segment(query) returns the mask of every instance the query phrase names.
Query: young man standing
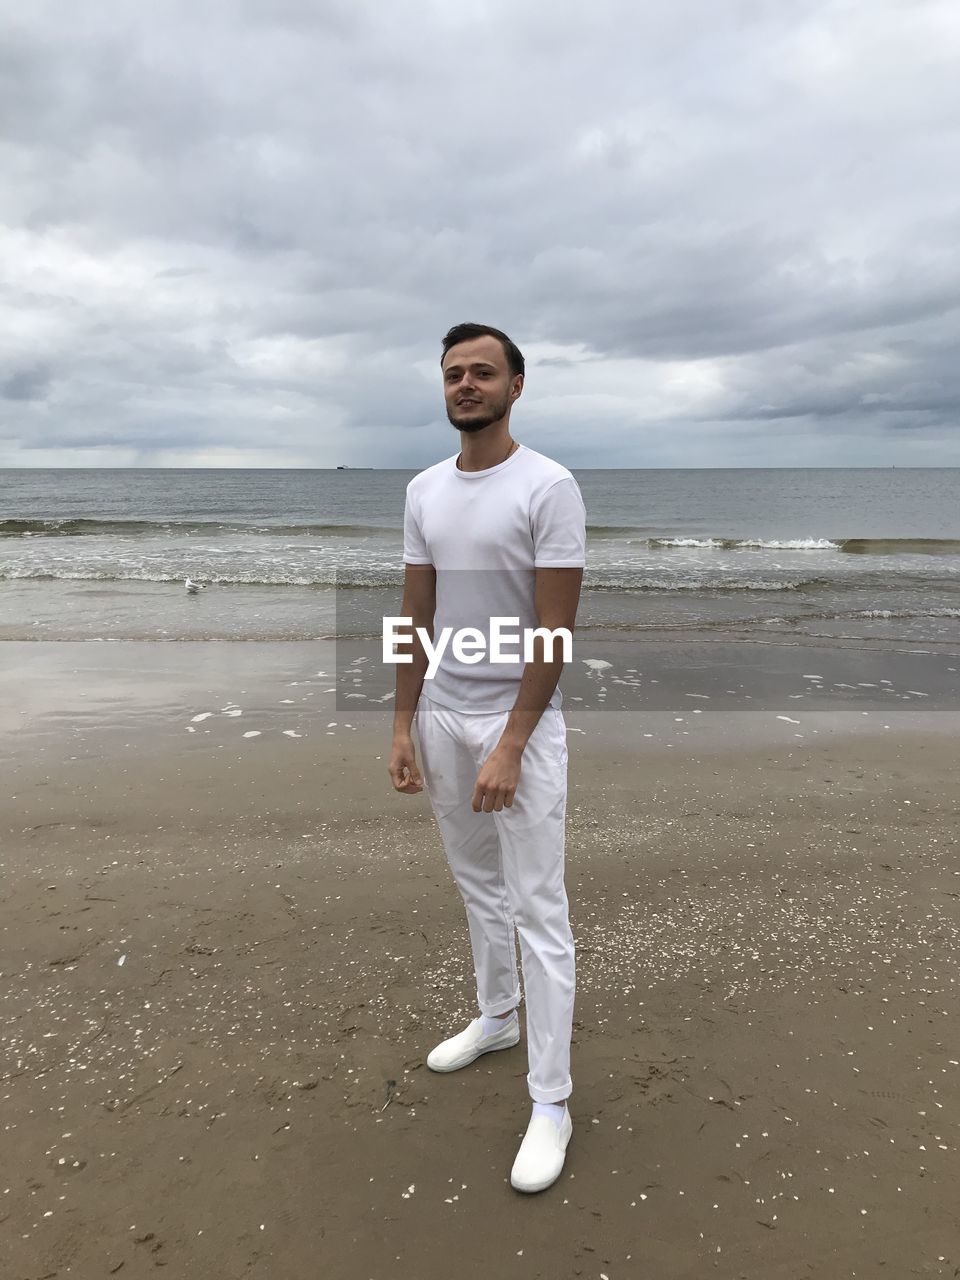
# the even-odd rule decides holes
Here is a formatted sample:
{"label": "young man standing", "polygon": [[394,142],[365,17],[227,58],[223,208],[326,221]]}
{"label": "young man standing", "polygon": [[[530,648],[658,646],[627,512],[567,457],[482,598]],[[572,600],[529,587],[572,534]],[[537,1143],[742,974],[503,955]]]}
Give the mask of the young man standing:
{"label": "young man standing", "polygon": [[[564,879],[567,748],[559,681],[564,657],[541,637],[525,652],[490,651],[491,619],[509,619],[521,640],[536,627],[573,632],[585,559],[585,509],[577,482],[565,467],[511,439],[508,418],[524,384],[524,357],[505,333],[488,326],[461,323],[445,336],[441,361],[447,416],[460,435],[461,452],[419,473],[407,486],[404,520],[405,583],[401,616],[412,618],[411,658],[398,665],[394,728],[389,770],[396,791],[416,795],[426,786],[455,882],[466,906],[481,1016],[432,1050],[426,1064],[441,1073],[465,1067],[487,1052],[511,1048],[519,1042],[516,938],[519,934],[527,1013],[528,1087],[533,1104],[530,1121],[512,1169],[511,1183],[518,1191],[537,1192],[552,1184],[561,1173],[573,1125],[565,1102],[571,1093],[570,1046],[575,989],[575,958]],[[476,652],[445,650],[431,679],[419,626],[434,644],[445,628],[475,628],[488,642]],[[418,771],[411,730],[416,723],[424,777]]]}

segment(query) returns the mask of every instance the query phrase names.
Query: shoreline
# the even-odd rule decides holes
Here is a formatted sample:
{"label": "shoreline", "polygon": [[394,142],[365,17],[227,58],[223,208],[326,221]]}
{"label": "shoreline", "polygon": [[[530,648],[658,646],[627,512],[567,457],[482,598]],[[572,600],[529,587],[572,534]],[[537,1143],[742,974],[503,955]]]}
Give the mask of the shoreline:
{"label": "shoreline", "polygon": [[[300,643],[316,639],[379,638],[383,617],[398,613],[402,596],[402,574],[391,564],[394,580],[358,584],[301,580],[221,583],[212,578],[201,593],[189,595],[183,591],[183,579],[0,577],[0,641],[20,642],[239,641]],[[672,588],[667,584],[612,588],[587,579],[581,591],[576,636],[615,640],[622,636],[748,639],[850,641],[872,647],[960,648],[960,609],[953,577],[947,576],[918,595],[916,584],[904,596],[905,583],[856,587],[840,582],[819,601],[802,586],[773,590],[719,583]],[[191,563],[189,571],[196,581],[204,581],[203,571]]]}

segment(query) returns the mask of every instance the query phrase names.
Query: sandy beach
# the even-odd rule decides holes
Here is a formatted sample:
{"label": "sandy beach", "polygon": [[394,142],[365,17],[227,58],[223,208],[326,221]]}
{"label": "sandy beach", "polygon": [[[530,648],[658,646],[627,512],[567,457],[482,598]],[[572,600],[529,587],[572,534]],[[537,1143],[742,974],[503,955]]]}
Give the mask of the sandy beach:
{"label": "sandy beach", "polygon": [[[809,709],[763,697],[718,721],[673,707],[712,666],[709,652],[646,651],[641,670],[675,682],[648,714],[565,702],[570,751],[566,873],[579,961],[571,1145],[562,1180],[536,1198],[513,1193],[507,1176],[528,1116],[524,1044],[447,1077],[426,1070],[425,1053],[474,1012],[467,930],[426,796],[396,796],[385,771],[391,711],[336,708],[330,645],[5,643],[0,671],[0,938],[3,1136],[0,1158],[0,1275],[11,1280],[167,1274],[204,1280],[482,1276],[764,1280],[960,1275],[960,1044],[956,980],[960,936],[960,721],[947,677],[957,655],[916,656],[928,700]],[[839,645],[809,645],[799,671],[846,683],[849,660]],[[742,671],[758,670],[758,648],[742,647]]]}

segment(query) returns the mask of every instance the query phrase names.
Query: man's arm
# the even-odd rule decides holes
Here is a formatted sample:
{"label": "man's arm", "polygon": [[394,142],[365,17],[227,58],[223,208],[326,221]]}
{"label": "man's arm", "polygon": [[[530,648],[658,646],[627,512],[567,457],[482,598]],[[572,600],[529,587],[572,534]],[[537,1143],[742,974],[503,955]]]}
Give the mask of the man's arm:
{"label": "man's arm", "polygon": [[[545,640],[538,636],[534,641],[534,658],[525,664],[518,696],[499,741],[484,763],[479,773],[471,805],[475,812],[501,811],[504,806],[511,808],[519,781],[523,751],[556,687],[563,667],[562,657],[547,661]],[[536,569],[535,604],[539,626],[550,629],[565,627],[573,634],[583,572],[582,568],[544,568]]]}
{"label": "man's arm", "polygon": [[[498,745],[522,753],[551,698],[561,675],[564,663],[561,656],[548,661],[546,657],[546,641],[537,635],[534,642],[534,658],[525,665],[517,698]],[[573,635],[581,588],[583,568],[539,568],[535,570],[535,608],[539,626],[552,630],[563,626]],[[555,654],[560,648],[559,643],[553,646]]]}
{"label": "man's arm", "polygon": [[403,598],[399,616],[411,618],[412,635],[410,640],[397,640],[396,652],[400,654],[413,653],[412,663],[398,663],[396,667],[396,686],[394,732],[409,735],[429,661],[415,628],[422,627],[432,641],[436,602],[436,568],[432,565],[406,564]]}
{"label": "man's arm", "polygon": [[406,564],[403,597],[400,616],[411,617],[412,634],[410,640],[397,640],[396,651],[401,654],[412,652],[412,663],[397,663],[393,737],[388,769],[396,790],[414,794],[423,788],[416,765],[415,752],[411,736],[411,727],[428,665],[428,658],[415,628],[422,627],[432,642],[436,604],[436,568],[432,565]]}

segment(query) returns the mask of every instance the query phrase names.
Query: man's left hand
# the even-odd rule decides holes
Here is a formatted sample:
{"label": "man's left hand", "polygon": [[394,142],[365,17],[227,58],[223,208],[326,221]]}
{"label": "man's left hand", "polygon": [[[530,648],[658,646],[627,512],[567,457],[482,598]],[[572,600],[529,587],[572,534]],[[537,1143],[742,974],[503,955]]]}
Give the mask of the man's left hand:
{"label": "man's left hand", "polygon": [[520,776],[522,752],[509,747],[497,746],[485,761],[479,773],[472,801],[472,807],[475,812],[501,811],[505,807],[512,807]]}

